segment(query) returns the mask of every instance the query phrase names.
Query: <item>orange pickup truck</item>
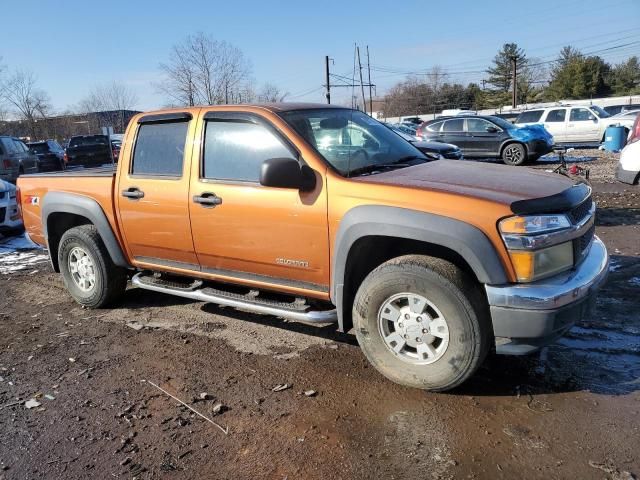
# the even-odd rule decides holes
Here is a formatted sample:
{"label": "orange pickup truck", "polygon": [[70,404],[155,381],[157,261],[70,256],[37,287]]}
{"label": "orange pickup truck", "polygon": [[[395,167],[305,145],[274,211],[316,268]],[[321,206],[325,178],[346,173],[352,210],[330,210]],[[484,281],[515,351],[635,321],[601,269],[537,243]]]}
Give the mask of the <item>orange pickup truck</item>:
{"label": "orange pickup truck", "polygon": [[340,331],[353,330],[366,357],[385,377],[402,384],[430,390],[450,390],[472,375],[492,349],[505,354],[527,354],[556,339],[586,314],[607,274],[609,259],[605,246],[594,234],[595,207],[589,186],[562,176],[515,167],[430,159],[382,124],[359,111],[333,106],[294,103],[246,106],[211,106],[166,110],[134,116],[127,129],[118,166],[21,176],[18,181],[21,209],[27,233],[33,241],[48,248],[53,269],[61,273],[69,293],[83,306],[99,308],[116,302],[130,282],[136,287],[305,322],[336,322]]}

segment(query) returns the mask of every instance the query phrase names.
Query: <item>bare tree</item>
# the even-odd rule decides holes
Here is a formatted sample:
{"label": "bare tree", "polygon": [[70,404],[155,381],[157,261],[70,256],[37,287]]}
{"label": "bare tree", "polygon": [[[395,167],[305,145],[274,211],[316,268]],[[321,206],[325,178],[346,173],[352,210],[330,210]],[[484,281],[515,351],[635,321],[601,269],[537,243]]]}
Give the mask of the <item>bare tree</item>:
{"label": "bare tree", "polygon": [[29,133],[32,138],[36,138],[36,124],[38,120],[45,119],[48,115],[51,108],[49,97],[47,93],[36,86],[36,77],[32,72],[20,70],[14,73],[4,82],[2,90],[2,95],[7,104],[14,110],[18,117],[27,123]]}
{"label": "bare tree", "polygon": [[283,102],[288,93],[284,93],[279,87],[273,84],[269,83],[265,83],[262,87],[258,96],[258,101],[263,102]]}
{"label": "bare tree", "polygon": [[79,110],[83,113],[88,115],[87,121],[91,121],[90,114],[100,113],[99,121],[103,123],[109,123],[112,125],[95,125],[98,126],[111,126],[120,132],[124,131],[127,121],[128,116],[125,115],[125,111],[134,109],[138,101],[137,95],[131,88],[124,84],[116,81],[108,83],[94,86],[86,97],[79,103]]}
{"label": "bare tree", "polygon": [[198,103],[213,104],[229,103],[241,97],[241,93],[248,82],[251,68],[242,51],[236,47],[224,41],[218,41],[202,32],[192,36],[188,36],[182,43],[174,46],[170,54],[168,62],[159,65],[165,76],[165,80],[157,86],[159,90],[171,98],[175,103],[186,105],[194,105]]}

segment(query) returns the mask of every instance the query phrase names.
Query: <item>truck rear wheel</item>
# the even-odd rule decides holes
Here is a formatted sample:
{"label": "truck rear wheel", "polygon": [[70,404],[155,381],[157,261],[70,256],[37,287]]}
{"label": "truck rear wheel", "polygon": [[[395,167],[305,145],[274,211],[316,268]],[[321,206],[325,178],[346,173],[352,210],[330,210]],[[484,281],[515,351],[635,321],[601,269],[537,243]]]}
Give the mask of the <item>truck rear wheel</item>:
{"label": "truck rear wheel", "polygon": [[434,391],[442,391],[454,388],[473,375],[488,354],[492,333],[485,301],[476,283],[458,267],[439,258],[411,255],[396,258],[383,264],[370,273],[361,284],[354,301],[353,318],[357,339],[366,357],[377,370],[391,380],[402,385]]}
{"label": "truck rear wheel", "polygon": [[117,300],[124,292],[126,288],[127,278],[126,270],[114,265],[108,252],[105,247],[95,226],[91,225],[82,225],[66,231],[61,238],[58,251],[58,263],[67,289],[75,300],[81,305],[92,308],[99,308],[107,305]]}

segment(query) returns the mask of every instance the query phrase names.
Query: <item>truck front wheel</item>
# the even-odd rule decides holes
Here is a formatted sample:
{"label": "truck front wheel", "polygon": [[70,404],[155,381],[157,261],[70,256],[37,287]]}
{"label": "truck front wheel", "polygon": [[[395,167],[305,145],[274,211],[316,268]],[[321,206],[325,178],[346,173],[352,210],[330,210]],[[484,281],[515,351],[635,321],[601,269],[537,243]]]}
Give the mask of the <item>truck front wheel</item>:
{"label": "truck front wheel", "polygon": [[81,305],[92,308],[98,308],[106,306],[119,298],[124,292],[126,288],[127,278],[126,270],[114,265],[108,252],[105,247],[95,226],[91,225],[82,225],[66,231],[61,238],[58,251],[58,263],[67,289],[75,300]]}
{"label": "truck front wheel", "polygon": [[448,390],[461,384],[475,372],[488,353],[492,336],[486,305],[477,285],[458,267],[439,258],[411,255],[396,258],[383,264],[371,272],[362,283],[356,295],[353,310],[353,321],[358,342],[369,361],[378,371],[391,380],[402,385],[434,391]]}

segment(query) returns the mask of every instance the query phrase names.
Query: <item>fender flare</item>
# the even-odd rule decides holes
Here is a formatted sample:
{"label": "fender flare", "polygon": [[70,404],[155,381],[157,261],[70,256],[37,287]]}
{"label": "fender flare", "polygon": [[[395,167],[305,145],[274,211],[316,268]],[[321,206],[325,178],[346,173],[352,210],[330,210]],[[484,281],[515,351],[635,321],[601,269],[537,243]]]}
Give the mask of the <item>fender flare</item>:
{"label": "fender flare", "polygon": [[502,154],[505,147],[509,144],[513,143],[517,143],[523,146],[525,150],[525,154],[528,158],[529,152],[529,148],[526,142],[520,139],[512,138],[506,138],[500,145],[498,152],[498,156],[502,159]]}
{"label": "fender flare", "polygon": [[[86,218],[96,227],[105,246],[114,264],[121,267],[130,268],[125,256],[120,245],[102,208],[97,201],[89,197],[82,195],[64,192],[48,192],[41,201],[43,234],[49,246],[48,223],[48,217],[54,213],[66,213],[78,215]],[[50,251],[49,253],[52,259],[55,253]]]}
{"label": "fender flare", "polygon": [[348,257],[356,241],[366,236],[382,236],[421,241],[445,247],[458,253],[470,267],[480,282],[484,284],[503,284],[508,282],[504,267],[496,250],[489,238],[478,228],[462,221],[439,215],[396,207],[370,205],[356,207],[348,211],[342,219],[337,233],[332,264],[332,272],[330,293],[332,301],[337,306],[340,330],[343,326],[345,274]]}

